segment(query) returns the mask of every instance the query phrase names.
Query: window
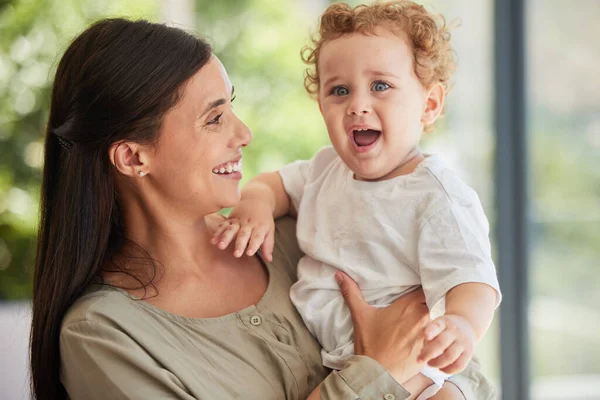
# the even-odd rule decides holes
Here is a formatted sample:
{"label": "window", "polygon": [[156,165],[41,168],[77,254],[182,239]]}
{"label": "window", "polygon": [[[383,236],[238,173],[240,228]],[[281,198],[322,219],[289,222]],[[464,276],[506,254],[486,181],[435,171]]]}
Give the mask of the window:
{"label": "window", "polygon": [[600,5],[599,1],[529,0],[526,8],[528,98],[527,111],[529,142],[530,198],[530,305],[529,316],[531,387],[531,399],[600,399],[600,290],[600,112],[600,81],[597,74],[600,61],[600,43],[595,38],[600,37]]}

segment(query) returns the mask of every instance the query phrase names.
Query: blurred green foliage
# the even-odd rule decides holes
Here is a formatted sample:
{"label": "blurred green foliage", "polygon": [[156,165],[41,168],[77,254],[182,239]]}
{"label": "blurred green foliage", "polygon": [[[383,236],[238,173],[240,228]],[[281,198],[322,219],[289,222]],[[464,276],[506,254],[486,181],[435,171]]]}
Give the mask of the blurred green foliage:
{"label": "blurred green foliage", "polygon": [[[118,16],[159,20],[159,2],[151,0],[122,1],[66,0],[14,0],[0,3],[0,161],[0,299],[30,298],[32,268],[35,255],[35,241],[43,147],[43,140],[53,75],[60,57],[74,36],[95,20],[105,17]],[[255,140],[245,151],[244,164],[246,180],[260,171],[276,168],[293,159],[309,157],[315,149],[326,143],[327,139],[316,104],[304,91],[302,83],[303,65],[300,60],[299,52],[309,35],[308,27],[312,18],[291,1],[253,0],[209,1],[197,0],[196,5],[197,20],[195,33],[206,37],[227,68],[236,92],[235,110],[253,131]]]}
{"label": "blurred green foliage", "polygon": [[155,19],[158,11],[155,2],[151,0],[139,0],[127,2],[108,1],[56,0],[12,0],[0,2],[0,238],[0,299],[30,298],[33,261],[35,257],[35,238],[38,215],[39,190],[43,150],[43,135],[46,123],[53,74],[60,56],[74,35],[85,28],[88,24],[105,15],[128,15]]}

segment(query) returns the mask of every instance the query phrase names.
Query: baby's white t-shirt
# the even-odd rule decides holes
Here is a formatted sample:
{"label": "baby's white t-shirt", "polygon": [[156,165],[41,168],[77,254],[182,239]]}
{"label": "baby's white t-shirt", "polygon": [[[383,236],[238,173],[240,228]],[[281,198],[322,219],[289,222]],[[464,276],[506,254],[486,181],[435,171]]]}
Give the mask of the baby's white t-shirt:
{"label": "baby's white t-shirt", "polygon": [[428,155],[412,173],[377,182],[357,181],[332,146],[321,149],[310,161],[296,161],[279,170],[286,191],[298,213],[297,234],[299,245],[305,254],[298,266],[298,281],[291,289],[291,298],[310,330],[322,344],[324,366],[340,368],[348,357],[353,354],[352,323],[334,276],[338,270],[345,272],[357,282],[366,300],[374,306],[386,306],[402,295],[422,286],[430,309],[434,317],[442,314],[445,294],[459,284],[471,282],[485,283],[497,290],[497,305],[501,296],[490,248],[488,222],[476,193],[468,186],[435,155]]}

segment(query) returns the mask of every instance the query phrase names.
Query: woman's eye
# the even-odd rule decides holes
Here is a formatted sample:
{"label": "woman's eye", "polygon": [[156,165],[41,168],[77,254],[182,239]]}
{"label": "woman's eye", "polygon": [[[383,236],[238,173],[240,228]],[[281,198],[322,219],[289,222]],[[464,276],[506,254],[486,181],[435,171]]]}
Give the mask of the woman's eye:
{"label": "woman's eye", "polygon": [[388,83],[381,81],[376,81],[378,82],[374,82],[372,86],[372,90],[377,91],[384,91],[390,88],[391,87]]}
{"label": "woman's eye", "polygon": [[337,86],[333,88],[332,89],[330,93],[336,96],[344,96],[349,94],[349,90],[346,87],[342,86]]}
{"label": "woman's eye", "polygon": [[214,124],[218,124],[223,113],[219,113],[214,119],[211,120],[206,124],[210,125]]}

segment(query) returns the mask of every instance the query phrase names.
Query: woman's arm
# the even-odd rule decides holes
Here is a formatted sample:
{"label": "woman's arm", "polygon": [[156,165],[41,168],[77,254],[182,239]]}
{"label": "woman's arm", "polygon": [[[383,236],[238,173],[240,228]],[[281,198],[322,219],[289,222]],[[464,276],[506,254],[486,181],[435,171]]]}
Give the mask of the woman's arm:
{"label": "woman's arm", "polygon": [[[393,318],[399,314],[405,323],[399,324],[397,345],[395,349],[398,359],[395,363],[388,357],[381,360],[387,364],[390,371],[396,370],[394,377],[378,362],[372,358],[363,356],[353,356],[345,368],[331,373],[309,396],[307,400],[330,399],[378,399],[387,394],[394,395],[388,397],[398,400],[407,399],[410,395],[408,388],[399,384],[406,382],[417,373],[416,367],[419,371],[423,364],[415,364],[416,355],[422,345],[420,341],[423,326],[427,321],[427,316],[422,315],[428,311],[424,307],[424,297],[421,291],[415,292],[401,298],[388,308],[376,309],[375,311],[388,310],[391,306],[397,309],[391,313],[376,313],[376,321],[372,321],[366,326],[362,326],[371,318],[367,303],[363,300],[357,285],[346,275],[341,285],[345,298],[350,301],[354,321],[360,321],[356,330],[360,332],[357,352],[364,351],[365,347],[370,348],[373,356],[392,344],[381,340],[381,336],[372,334],[379,329],[383,329],[381,335],[391,338],[389,327],[379,326],[377,321],[381,318],[383,325],[393,323]],[[462,372],[449,379],[467,399],[493,400],[497,397],[494,388],[490,381],[482,374],[478,360],[474,357]]]}
{"label": "woman's arm", "polygon": [[385,395],[393,395],[395,400],[404,400],[410,397],[410,393],[401,385],[376,361],[368,357],[355,355],[350,358],[345,368],[339,371],[333,371],[309,396],[306,400],[316,400],[320,399],[325,400],[350,399],[383,399]]}
{"label": "woman's arm", "polygon": [[492,400],[498,399],[498,397],[494,387],[492,384],[481,371],[480,363],[477,357],[473,357],[466,368],[458,374],[452,376],[449,381],[456,385],[462,393],[465,399]]}
{"label": "woman's arm", "polygon": [[409,398],[410,394],[402,385],[419,372],[423,365],[416,361],[422,345],[422,330],[429,320],[429,314],[422,291],[416,291],[404,296],[386,308],[374,308],[365,301],[356,283],[345,274],[341,273],[336,277],[345,300],[350,310],[354,327],[355,354],[342,370],[332,372],[311,394],[307,399],[376,398],[389,393],[389,398],[400,400]]}

